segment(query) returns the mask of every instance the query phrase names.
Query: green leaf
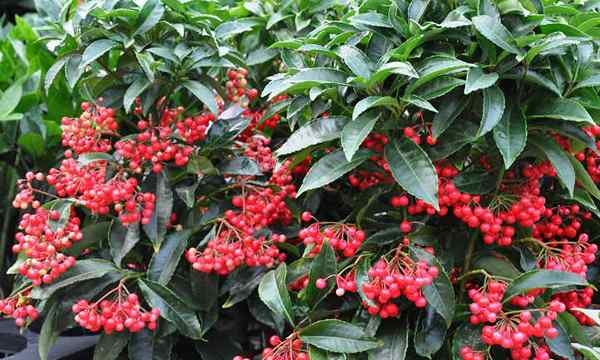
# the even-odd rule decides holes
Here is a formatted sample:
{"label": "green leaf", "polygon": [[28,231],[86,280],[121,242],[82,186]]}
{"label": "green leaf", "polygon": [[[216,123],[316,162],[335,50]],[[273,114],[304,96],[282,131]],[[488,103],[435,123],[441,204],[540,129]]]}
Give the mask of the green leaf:
{"label": "green leaf", "polygon": [[218,275],[210,273],[206,273],[194,270],[190,270],[190,280],[191,288],[196,304],[200,310],[207,311],[211,309],[218,299],[219,283]]}
{"label": "green leaf", "polygon": [[286,282],[287,271],[286,264],[282,263],[274,270],[272,270],[265,274],[260,283],[258,289],[258,293],[260,298],[270,310],[281,316],[286,318],[291,325],[295,327],[292,305]]}
{"label": "green leaf", "polygon": [[160,336],[147,329],[132,334],[129,342],[128,351],[129,360],[170,360],[173,344],[172,337],[168,336]]}
{"label": "green leaf", "polygon": [[300,338],[304,342],[324,350],[336,353],[359,353],[379,347],[381,343],[375,339],[367,336],[361,328],[343,321],[334,319],[326,319],[314,323],[299,331]]}
{"label": "green leaf", "polygon": [[431,1],[432,0],[412,0],[409,5],[407,11],[409,19],[417,23],[420,23],[421,19],[425,13]]}
{"label": "green leaf", "polygon": [[383,346],[373,350],[370,353],[371,359],[375,360],[382,359],[405,360],[409,341],[408,337],[409,333],[409,326],[408,319],[406,316],[402,321],[395,319],[386,320],[379,329],[376,337],[383,342]]}
{"label": "green leaf", "polygon": [[447,130],[464,110],[469,102],[470,97],[460,95],[453,93],[445,97],[442,101],[439,107],[440,108],[439,112],[435,114],[432,124],[432,136],[437,139]]}
{"label": "green leaf", "polygon": [[143,230],[151,241],[153,245],[155,252],[158,252],[166,234],[170,221],[174,201],[173,192],[170,187],[166,173],[162,172],[153,177],[148,179],[149,182],[146,191],[152,191],[155,195],[155,208],[149,223],[143,225]]}
{"label": "green leaf", "polygon": [[225,162],[219,167],[219,171],[223,174],[227,174],[247,176],[256,176],[262,174],[261,170],[258,164],[253,159],[246,157],[241,156]]}
{"label": "green leaf", "polygon": [[215,35],[217,39],[224,40],[228,39],[242,33],[252,30],[255,26],[259,24],[258,20],[251,18],[245,18],[237,20],[231,21],[221,23],[215,30]]}
{"label": "green leaf", "polygon": [[95,347],[94,353],[93,360],[116,360],[127,345],[130,337],[130,333],[126,331],[121,333],[114,333],[110,335],[104,334],[100,335],[100,337]]}
{"label": "green leaf", "polygon": [[476,30],[487,39],[499,47],[513,54],[519,55],[523,52],[516,45],[513,37],[506,27],[501,23],[499,18],[492,17],[487,15],[480,15],[472,18],[471,20]]}
{"label": "green leaf", "polygon": [[170,281],[185,250],[192,233],[190,229],[174,232],[167,236],[158,253],[154,254],[149,264],[147,275],[148,278],[162,285],[167,285]]}
{"label": "green leaf", "polygon": [[444,320],[444,318],[431,307],[427,307],[424,312],[421,313],[418,320],[414,335],[415,352],[423,357],[430,358],[434,354],[438,352],[444,343],[447,330],[447,325]]}
{"label": "green leaf", "polygon": [[337,51],[337,53],[342,60],[355,75],[364,79],[369,80],[371,76],[372,72],[372,65],[368,57],[359,49],[354,46],[348,45],[342,45]]}
{"label": "green leaf", "polygon": [[165,11],[164,7],[160,0],[147,0],[144,4],[141,10],[137,19],[137,27],[133,35],[133,36],[146,34],[145,33],[159,23]]}
{"label": "green leaf", "polygon": [[371,112],[367,112],[358,117],[358,119],[347,123],[344,127],[341,134],[341,142],[344,153],[346,157],[346,160],[351,161],[353,157],[365,139],[370,133],[381,115],[379,113]]}
{"label": "green leaf", "polygon": [[432,80],[415,91],[415,94],[426,100],[431,100],[445,95],[449,93],[456,88],[464,85],[465,81],[461,79],[450,76],[442,76]]}
{"label": "green leaf", "polygon": [[462,348],[466,346],[470,347],[476,351],[480,351],[484,350],[486,346],[481,340],[481,327],[472,325],[467,322],[463,322],[456,330],[453,337],[452,344],[452,359],[454,360],[463,359],[459,355]]}
{"label": "green leaf", "polygon": [[544,153],[556,171],[559,178],[568,191],[571,197],[573,196],[574,187],[575,185],[575,171],[567,154],[554,140],[539,136],[540,135],[530,136],[529,142]]}
{"label": "green leaf", "polygon": [[501,121],[505,108],[505,98],[501,89],[496,86],[483,89],[483,112],[479,130],[478,131],[478,136],[482,136],[492,130]]}
{"label": "green leaf", "polygon": [[246,61],[246,65],[251,66],[262,64],[276,57],[280,52],[276,49],[261,47],[247,54]]}
{"label": "green leaf", "polygon": [[472,166],[474,167],[461,171],[459,175],[454,178],[454,185],[462,192],[472,194],[487,194],[495,190],[496,190],[497,180],[497,175],[484,169]]}
{"label": "green leaf", "polygon": [[557,318],[553,325],[558,331],[558,335],[554,338],[545,337],[545,340],[552,353],[556,354],[561,357],[570,360],[575,360],[575,354],[571,345],[570,335],[567,331],[563,326],[563,324],[559,318]]}
{"label": "green leaf", "polygon": [[120,266],[123,259],[135,246],[140,241],[140,229],[138,223],[128,225],[127,227],[123,226],[120,222],[115,222],[112,227],[109,240],[110,246],[110,252],[115,263]]}
{"label": "green leaf", "polygon": [[0,116],[5,116],[12,113],[16,109],[18,105],[21,100],[23,92],[23,86],[21,81],[16,81],[9,87],[4,91],[0,97]]}
{"label": "green leaf", "polygon": [[66,64],[65,69],[65,75],[69,88],[72,90],[75,86],[83,74],[83,67],[79,66],[81,62],[82,56],[77,54],[74,54],[69,57]]}
{"label": "green leaf", "polygon": [[524,149],[527,141],[527,121],[518,105],[514,104],[511,106],[507,106],[503,114],[502,118],[493,131],[493,136],[497,147],[502,155],[506,169],[510,168],[510,167]]}
{"label": "green leaf", "polygon": [[197,98],[208,107],[208,108],[216,117],[218,114],[218,108],[214,93],[207,87],[198,81],[186,80],[181,84],[186,88]]}
{"label": "green leaf", "polygon": [[340,137],[344,125],[348,122],[348,118],[339,116],[331,116],[328,118],[318,118],[300,128],[290,135],[286,141],[276,152],[277,156],[285,155],[293,153],[313,145],[336,139]]}
{"label": "green leaf", "polygon": [[392,28],[392,26],[389,22],[386,16],[375,12],[368,12],[366,13],[358,14],[353,16],[349,19],[352,24],[364,25],[369,26],[375,27]]}
{"label": "green leaf", "polygon": [[78,283],[87,280],[99,278],[110,272],[114,272],[118,271],[114,264],[108,261],[100,259],[83,259],[85,260],[80,260],[71,268],[66,272],[60,276],[61,277],[51,284],[37,288],[32,291],[32,297],[36,299],[47,299],[58,290]]}
{"label": "green leaf", "polygon": [[568,153],[569,160],[570,160],[575,172],[576,178],[580,185],[589,193],[597,199],[600,200],[600,191],[586,169],[585,168],[582,163],[578,161],[575,157]]}
{"label": "green leaf", "polygon": [[523,294],[533,289],[542,288],[550,288],[552,289],[575,285],[582,286],[587,286],[589,285],[587,281],[579,275],[572,273],[550,270],[534,270],[523,274],[514,279],[507,288],[504,295],[504,301],[507,301],[511,298],[517,295]]}
{"label": "green leaf", "polygon": [[374,73],[373,73],[368,82],[370,87],[374,85],[385,80],[389,75],[393,74],[402,75],[411,78],[417,78],[420,76],[411,64],[407,62],[391,62],[383,65]]}
{"label": "green leaf", "polygon": [[434,279],[432,284],[423,288],[423,294],[427,300],[429,306],[436,310],[446,322],[447,327],[449,327],[454,317],[456,302],[454,290],[451,282],[443,267],[435,257],[421,248],[412,246],[410,249],[411,254],[417,259],[425,261],[429,264],[438,268],[439,272],[438,277]]}
{"label": "green leaf", "polygon": [[583,355],[585,360],[600,360],[600,348],[594,348],[576,343],[572,343],[573,348]]}
{"label": "green leaf", "polygon": [[361,114],[370,109],[376,107],[382,106],[393,109],[399,107],[398,101],[394,98],[390,96],[370,96],[361,100],[355,105],[352,116],[352,120],[356,120]]}
{"label": "green leaf", "polygon": [[446,75],[464,72],[474,65],[465,62],[453,57],[438,55],[436,56],[432,56],[423,61],[417,69],[419,76],[419,78],[413,81],[406,89],[406,94],[409,94],[413,92],[419,87],[441,76]]}
{"label": "green leaf", "polygon": [[107,153],[97,152],[89,152],[91,153],[86,153],[82,154],[77,157],[77,161],[81,166],[85,166],[91,163],[98,161],[104,161],[115,162],[115,158],[111,155]]}
{"label": "green leaf", "polygon": [[[322,300],[327,296],[336,285],[335,277],[337,269],[336,262],[336,257],[335,253],[328,242],[324,242],[319,253],[315,257],[311,265],[309,275],[309,281],[305,291],[305,298],[307,303],[313,308]],[[327,282],[327,286],[323,289],[318,289],[315,284],[318,279],[325,279]]]}
{"label": "green leaf", "polygon": [[528,114],[528,118],[543,118],[554,119],[578,122],[586,122],[591,124],[595,123],[590,115],[581,104],[574,100],[563,98],[554,98],[552,99],[538,102]]}
{"label": "green leaf", "polygon": [[82,55],[81,61],[79,66],[83,69],[81,70],[85,72],[85,68],[99,58],[112,49],[116,47],[118,43],[112,40],[106,39],[100,39],[91,43],[85,50]]}
{"label": "green leaf", "polygon": [[136,58],[138,62],[145,74],[149,81],[153,83],[155,80],[155,75],[153,70],[153,66],[154,60],[152,56],[149,52],[139,53],[136,52]]}
{"label": "green leaf", "polygon": [[492,275],[502,276],[508,278],[513,279],[520,275],[521,273],[512,263],[509,259],[499,254],[495,253],[490,253],[477,257],[473,262],[473,267],[478,269],[482,269],[486,271]]}
{"label": "green leaf", "polygon": [[496,84],[499,78],[498,74],[494,72],[490,73],[484,73],[480,67],[472,67],[467,73],[466,81],[464,90],[464,94],[466,95],[478,90],[486,89]]}
{"label": "green leaf", "polygon": [[309,190],[316,189],[326,185],[336,180],[360,165],[371,156],[371,152],[367,150],[359,150],[355,155],[351,161],[347,160],[342,150],[338,150],[325,156],[312,166],[304,178],[301,186],[297,193],[297,197]]}
{"label": "green leaf", "polygon": [[127,113],[129,112],[136,98],[142,94],[152,83],[145,77],[138,77],[127,89],[124,95],[123,102],[124,107]]}
{"label": "green leaf", "polygon": [[431,103],[424,99],[416,95],[410,94],[409,95],[402,98],[401,97],[402,102],[416,106],[432,112],[437,113],[438,111]]}
{"label": "green leaf", "polygon": [[438,178],[434,167],[431,161],[423,149],[406,137],[399,137],[391,140],[386,146],[384,152],[386,160],[395,179],[407,192],[433,206],[437,209],[439,206],[437,194],[438,186]]}
{"label": "green leaf", "polygon": [[38,351],[41,360],[47,360],[49,351],[57,341],[60,334],[66,327],[64,321],[61,321],[62,316],[61,312],[62,304],[59,302],[54,302],[46,315],[39,335],[38,344]]}
{"label": "green leaf", "polygon": [[169,289],[157,283],[147,280],[139,280],[138,284],[145,299],[152,307],[159,309],[162,317],[176,326],[182,334],[193,339],[200,339],[202,336],[202,329],[197,317],[193,310],[174,293]]}
{"label": "green leaf", "polygon": [[582,88],[592,87],[596,87],[600,86],[600,74],[592,74],[592,75],[578,82],[572,90],[576,90]]}

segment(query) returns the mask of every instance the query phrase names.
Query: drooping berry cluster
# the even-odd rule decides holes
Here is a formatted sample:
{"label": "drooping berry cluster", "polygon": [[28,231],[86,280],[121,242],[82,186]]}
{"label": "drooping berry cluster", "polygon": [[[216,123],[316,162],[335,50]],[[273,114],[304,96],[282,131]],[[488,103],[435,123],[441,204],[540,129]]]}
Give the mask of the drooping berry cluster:
{"label": "drooping berry cluster", "polygon": [[23,253],[27,258],[19,267],[20,274],[30,279],[36,287],[43,283],[47,284],[53,281],[75,264],[75,258],[59,252],[71,247],[73,243],[81,240],[83,236],[79,228],[80,220],[71,212],[64,225],[54,225],[50,222],[58,222],[62,215],[56,210],[50,211],[39,206],[34,213],[25,213],[19,223],[19,232],[14,236],[17,242],[11,249],[16,253]]}
{"label": "drooping berry cluster", "polygon": [[[389,259],[385,256],[379,259],[368,271],[368,281],[362,285],[362,290],[367,300],[363,304],[371,315],[378,315],[383,318],[398,316],[399,311],[398,306],[392,301],[403,296],[420,308],[426,307],[427,301],[422,292],[423,287],[431,285],[433,281],[439,274],[439,269],[422,260],[418,261],[412,259],[408,254],[403,251],[409,245],[406,238],[396,249]],[[343,285],[352,285],[347,283]]]}
{"label": "drooping berry cluster", "polygon": [[189,158],[193,151],[193,147],[187,145],[179,144],[173,137],[173,131],[171,127],[154,127],[148,122],[143,120],[138,122],[138,129],[142,131],[132,139],[121,140],[114,145],[118,155],[128,162],[128,168],[135,173],[141,173],[148,163],[154,173],[160,173],[166,164],[171,163],[180,168],[188,163]]}
{"label": "drooping berry cluster", "polygon": [[459,354],[462,360],[485,360],[485,353],[481,351],[476,351],[472,349],[472,348],[468,346],[465,346],[461,348],[460,347]]}
{"label": "drooping berry cluster", "polygon": [[567,310],[578,320],[580,324],[588,326],[592,326],[597,325],[595,321],[581,312],[573,310],[577,308],[583,309],[588,307],[592,302],[592,297],[594,294],[593,288],[589,287],[581,290],[575,290],[567,292],[555,294],[552,298],[553,300],[557,300],[565,304]]}
{"label": "drooping berry cluster", "polygon": [[[282,340],[281,338],[275,335],[269,338],[270,347],[263,349],[261,359],[264,360],[310,360],[308,351],[305,345],[295,332],[287,338]],[[250,360],[250,358],[239,355],[233,358],[233,360]]]}
{"label": "drooping berry cluster", "polygon": [[[147,311],[141,307],[138,296],[134,293],[129,293],[121,281],[118,287],[110,291],[100,300],[91,304],[85,300],[81,300],[72,306],[72,310],[75,315],[75,321],[82,327],[93,332],[97,332],[102,331],[108,335],[114,332],[122,332],[126,330],[133,333],[138,332],[145,328],[154,331],[157,326],[157,322],[161,311],[157,308]],[[107,298],[112,295],[116,295],[114,299],[110,300]]]}
{"label": "drooping berry cluster", "polygon": [[204,141],[206,139],[208,128],[211,123],[215,121],[215,116],[211,113],[206,113],[197,116],[185,118],[183,121],[176,122],[177,134],[188,144],[192,144],[198,142]]}
{"label": "drooping berry cluster", "polygon": [[582,232],[575,243],[566,240],[548,241],[542,244],[543,247],[539,257],[540,267],[551,270],[563,271],[575,273],[585,278],[587,273],[588,265],[595,261],[598,248],[596,244],[590,244],[588,235]]}
{"label": "drooping berry cluster", "polygon": [[227,80],[225,84],[227,95],[227,100],[234,102],[239,102],[241,106],[245,108],[249,106],[249,101],[253,101],[258,95],[258,90],[253,88],[249,88],[247,78],[248,74],[248,70],[244,68],[238,69],[231,69],[227,71]]}
{"label": "drooping berry cluster", "polygon": [[81,154],[89,152],[109,152],[112,148],[112,141],[104,136],[109,135],[116,135],[118,127],[115,117],[115,113],[113,109],[107,108],[85,102],[80,105],[83,111],[79,118],[72,118],[64,117],[61,122],[62,136],[62,145],[69,148],[77,154]]}
{"label": "drooping berry cluster", "polygon": [[307,247],[310,247],[310,256],[316,256],[321,250],[322,246],[325,240],[330,244],[332,248],[341,254],[346,257],[350,257],[354,255],[365,239],[365,235],[364,231],[357,229],[354,225],[331,223],[333,224],[316,222],[307,227],[300,230],[299,237]]}
{"label": "drooping berry cluster", "polygon": [[9,297],[4,299],[0,299],[0,314],[14,319],[16,326],[21,327],[25,326],[28,321],[35,321],[39,315],[38,311],[31,303],[30,295],[31,287],[28,287]]}

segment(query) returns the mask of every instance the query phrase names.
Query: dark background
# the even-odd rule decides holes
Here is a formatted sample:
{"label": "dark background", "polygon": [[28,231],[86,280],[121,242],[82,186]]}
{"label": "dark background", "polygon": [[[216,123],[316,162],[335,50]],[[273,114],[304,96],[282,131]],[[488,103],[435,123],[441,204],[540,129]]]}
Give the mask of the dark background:
{"label": "dark background", "polygon": [[0,16],[5,16],[7,20],[11,21],[15,15],[21,15],[27,12],[33,11],[35,9],[34,0],[0,0]]}

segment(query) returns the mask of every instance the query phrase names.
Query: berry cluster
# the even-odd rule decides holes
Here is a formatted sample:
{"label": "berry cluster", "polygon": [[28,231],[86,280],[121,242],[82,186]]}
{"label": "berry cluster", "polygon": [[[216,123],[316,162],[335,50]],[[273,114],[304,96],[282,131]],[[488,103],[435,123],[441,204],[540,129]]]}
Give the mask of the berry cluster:
{"label": "berry cluster", "polygon": [[198,142],[205,141],[208,129],[211,123],[215,121],[215,116],[211,113],[205,113],[200,115],[192,117],[189,117],[181,121],[175,123],[177,130],[177,134],[188,144],[192,144]]}
{"label": "berry cluster", "polygon": [[506,287],[505,283],[497,281],[489,281],[486,286],[480,289],[471,289],[467,292],[469,297],[473,302],[468,306],[471,314],[469,319],[470,323],[476,325],[482,323],[492,323],[496,322],[498,315],[502,310],[502,301]]}
{"label": "berry cluster", "polygon": [[362,285],[362,290],[365,296],[370,301],[363,304],[371,315],[378,315],[383,318],[398,316],[399,310],[393,300],[403,296],[420,308],[424,307],[428,304],[422,293],[422,288],[431,285],[433,281],[439,274],[439,270],[437,267],[428,265],[425,261],[416,261],[412,259],[405,253],[401,250],[405,246],[403,242],[395,251],[392,258],[388,260],[384,257],[378,260],[375,264],[368,272],[368,281]]}
{"label": "berry cluster", "polygon": [[[108,293],[100,300],[91,304],[85,300],[81,300],[72,306],[72,310],[75,315],[75,321],[82,327],[93,332],[98,332],[102,330],[108,335],[114,332],[122,332],[126,329],[130,332],[134,333],[146,328],[152,331],[156,329],[158,319],[160,315],[160,311],[157,307],[150,311],[146,311],[141,307],[138,296],[134,293],[129,293],[121,281],[118,287],[112,290]],[[108,301],[107,297],[116,293],[116,298]]]}
{"label": "berry cluster", "polygon": [[263,172],[272,171],[276,165],[276,161],[272,154],[272,150],[269,146],[271,140],[261,135],[254,135],[246,139],[245,144],[244,155],[256,161],[260,167]]}
{"label": "berry cluster", "polygon": [[484,360],[486,355],[482,352],[473,350],[470,346],[464,346],[460,348],[459,353],[461,359],[466,360]]}
{"label": "berry cluster", "polygon": [[565,271],[575,273],[585,278],[587,273],[588,265],[595,261],[598,248],[596,244],[590,244],[588,234],[582,233],[578,238],[578,242],[571,242],[564,240],[540,242],[543,248],[540,254],[540,267],[551,270]]}
{"label": "berry cluster", "polygon": [[404,136],[408,138],[417,144],[421,144],[421,139],[423,135],[425,135],[427,144],[432,146],[437,143],[437,139],[434,138],[431,133],[431,126],[422,126],[422,130],[415,126],[405,127],[403,131]]}
{"label": "berry cluster", "polygon": [[111,150],[112,146],[111,140],[102,137],[106,135],[115,135],[118,127],[115,117],[115,113],[113,109],[103,107],[85,102],[80,105],[83,111],[79,118],[72,118],[64,117],[61,122],[62,136],[62,145],[71,149],[77,154],[92,152],[107,152]]}
{"label": "berry cluster", "polygon": [[59,212],[55,210],[50,211],[39,206],[34,213],[25,213],[19,223],[19,232],[14,236],[17,242],[11,249],[16,253],[23,253],[27,258],[19,267],[20,274],[30,279],[36,287],[43,283],[47,284],[53,281],[75,264],[75,258],[65,255],[59,252],[70,247],[73,243],[81,240],[83,236],[79,228],[80,220],[71,212],[64,226],[52,225],[52,222],[59,222],[61,216]]}
{"label": "berry cluster", "polygon": [[[242,68],[236,70],[232,69],[227,71],[227,80],[225,84],[228,100],[234,102],[240,102],[242,107],[248,107],[248,102],[254,100],[258,95],[258,90],[253,88],[248,88],[248,82],[247,78],[249,70]],[[247,99],[242,98],[246,95]]]}
{"label": "berry cluster", "polygon": [[[354,225],[342,224],[329,224],[317,222],[299,231],[299,237],[307,247],[310,247],[310,255],[315,256],[320,252],[323,242],[328,241],[332,248],[347,257],[355,255],[365,238],[365,234],[363,230],[358,230]],[[308,220],[310,220],[310,214],[308,214]],[[304,215],[303,220],[307,217]]]}
{"label": "berry cluster", "polygon": [[582,325],[591,326],[596,325],[596,322],[581,312],[575,310],[573,309],[580,308],[585,308],[592,303],[592,297],[594,293],[593,288],[586,288],[582,290],[575,290],[567,292],[555,294],[552,298],[553,300],[557,300],[565,304],[566,308]]}
{"label": "berry cluster", "polygon": [[[282,340],[281,338],[275,335],[269,338],[270,347],[263,349],[261,359],[264,360],[310,360],[307,348],[303,342],[298,337],[296,333],[294,333],[287,338]],[[249,358],[238,355],[233,358],[233,360],[251,360]]]}
{"label": "berry cluster", "polygon": [[165,163],[173,162],[176,167],[183,167],[188,163],[189,157],[193,151],[193,146],[179,144],[173,137],[173,130],[169,127],[152,127],[149,121],[140,120],[137,125],[142,132],[139,133],[132,139],[121,140],[115,144],[115,148],[120,157],[127,161],[129,169],[135,173],[142,173],[146,164],[150,164],[153,172],[157,173],[161,172],[164,167]]}
{"label": "berry cluster", "polygon": [[31,304],[29,294],[30,294],[31,286],[5,299],[0,299],[0,314],[14,319],[16,326],[21,327],[25,326],[28,320],[35,321],[39,314],[37,309]]}

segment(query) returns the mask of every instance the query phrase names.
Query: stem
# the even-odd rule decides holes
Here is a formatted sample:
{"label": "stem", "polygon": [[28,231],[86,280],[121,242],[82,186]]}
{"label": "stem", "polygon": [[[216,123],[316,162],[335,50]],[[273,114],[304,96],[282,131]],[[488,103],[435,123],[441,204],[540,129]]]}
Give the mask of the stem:
{"label": "stem", "polygon": [[[12,222],[13,215],[14,209],[12,205],[13,198],[15,197],[17,179],[16,178],[16,167],[14,173],[8,172],[7,177],[9,184],[9,189],[7,195],[6,202],[6,206],[3,213],[4,217],[2,227],[2,233],[0,239],[0,273],[4,273],[4,263],[6,254],[6,250],[8,243],[8,239],[9,229]],[[15,160],[15,164],[19,164],[21,152],[20,149],[17,153]],[[1,283],[0,285],[0,291],[2,288]]]}
{"label": "stem", "polygon": [[[463,269],[464,274],[468,274],[470,270],[471,264],[472,259],[475,247],[475,243],[479,235],[478,231],[476,230],[475,229],[469,240],[469,242],[465,259]],[[464,293],[464,285],[465,279],[461,279],[463,280],[460,283],[460,294],[461,298]]]}

